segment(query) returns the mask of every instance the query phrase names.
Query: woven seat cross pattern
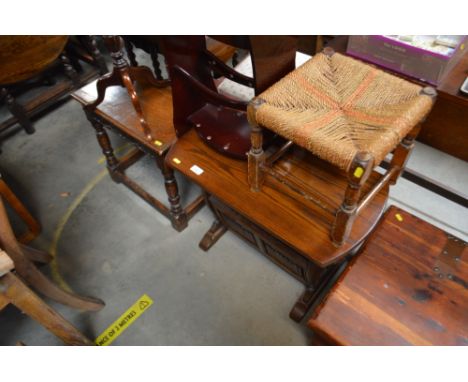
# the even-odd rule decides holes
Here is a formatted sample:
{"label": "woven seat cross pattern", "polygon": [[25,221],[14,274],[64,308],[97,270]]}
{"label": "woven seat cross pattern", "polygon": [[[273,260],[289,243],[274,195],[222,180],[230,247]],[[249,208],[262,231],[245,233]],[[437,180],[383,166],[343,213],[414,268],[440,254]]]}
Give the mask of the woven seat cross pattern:
{"label": "woven seat cross pattern", "polygon": [[338,53],[327,54],[326,51],[318,54],[258,96],[262,103],[255,114],[256,123],[290,140],[321,158],[344,170],[348,170],[357,153],[364,152],[371,154],[377,166],[398,144],[428,113],[432,106],[432,99],[421,94],[422,87],[387,73],[372,66]]}

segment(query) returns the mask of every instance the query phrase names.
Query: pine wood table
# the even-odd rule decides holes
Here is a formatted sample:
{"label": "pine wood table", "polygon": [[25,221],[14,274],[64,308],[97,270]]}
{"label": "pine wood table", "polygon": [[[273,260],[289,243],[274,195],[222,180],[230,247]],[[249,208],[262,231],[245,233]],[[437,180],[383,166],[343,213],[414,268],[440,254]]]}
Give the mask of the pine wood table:
{"label": "pine wood table", "polygon": [[343,274],[308,322],[308,326],[322,339],[329,343],[337,345],[468,345],[468,244],[392,205],[375,230],[368,239],[364,248]]}
{"label": "pine wood table", "polygon": [[[216,217],[216,221],[199,244],[201,248],[207,250],[229,229],[241,237],[305,285],[306,289],[289,314],[293,320],[300,321],[314,302],[318,295],[342,267],[349,257],[357,250],[383,213],[388,195],[388,186],[384,187],[376,197],[362,212],[356,219],[349,239],[339,248],[335,247],[329,238],[330,226],[333,220],[333,215],[314,203],[305,199],[296,192],[272,179],[266,182],[262,192],[252,192],[247,181],[247,162],[229,158],[218,153],[206,145],[198,136],[195,130],[191,130],[180,138],[169,151],[166,157],[166,163],[199,185],[206,193],[205,198]],[[338,169],[322,161],[297,147],[282,157],[276,164],[281,171],[295,179],[314,183],[314,187],[327,196],[327,205],[338,206],[341,202],[345,188],[346,178]],[[372,187],[379,177],[375,173],[366,187]]]}

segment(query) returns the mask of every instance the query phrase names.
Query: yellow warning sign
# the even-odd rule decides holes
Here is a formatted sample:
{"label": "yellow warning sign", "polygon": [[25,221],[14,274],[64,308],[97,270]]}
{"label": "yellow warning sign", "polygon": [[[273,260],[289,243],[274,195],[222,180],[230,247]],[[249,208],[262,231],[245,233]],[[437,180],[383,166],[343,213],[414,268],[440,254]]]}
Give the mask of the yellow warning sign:
{"label": "yellow warning sign", "polygon": [[144,294],[124,313],[101,334],[95,341],[95,344],[99,346],[105,346],[109,345],[133,323],[134,323],[137,318],[153,304],[153,301],[148,295]]}

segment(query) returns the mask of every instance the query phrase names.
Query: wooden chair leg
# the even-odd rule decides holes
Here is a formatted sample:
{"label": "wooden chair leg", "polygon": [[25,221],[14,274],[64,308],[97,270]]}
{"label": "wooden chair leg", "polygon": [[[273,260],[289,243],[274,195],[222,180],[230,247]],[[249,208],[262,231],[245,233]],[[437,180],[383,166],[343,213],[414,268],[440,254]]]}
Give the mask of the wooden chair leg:
{"label": "wooden chair leg", "polygon": [[115,182],[120,183],[120,178],[118,175],[118,169],[119,161],[116,157],[109,137],[102,123],[98,120],[90,115],[90,113],[86,113],[90,122],[95,130],[96,136],[99,144],[106,160],[107,168],[111,177]]}
{"label": "wooden chair leg", "polygon": [[7,108],[10,112],[17,120],[18,122],[27,134],[34,134],[35,130],[25,108],[20,104],[16,102],[16,100],[10,92],[5,88],[0,89],[1,94],[1,98],[4,98],[6,103]]}
{"label": "wooden chair leg", "polygon": [[344,200],[337,212],[331,232],[331,239],[336,246],[341,246],[347,238],[351,229],[360,196],[362,186],[368,179],[373,169],[374,160],[371,154],[366,152],[359,152],[355,157],[348,171],[348,185],[345,194]]}
{"label": "wooden chair leg", "polygon": [[263,150],[263,138],[262,129],[258,124],[255,117],[256,111],[264,102],[262,99],[257,98],[250,103],[247,110],[248,119],[252,128],[251,133],[251,148],[248,154],[248,181],[252,191],[260,191],[262,185],[264,180],[264,176],[262,168],[261,168],[265,160],[265,154]]}
{"label": "wooden chair leg", "polygon": [[23,278],[28,284],[44,295],[58,302],[71,307],[84,310],[90,310],[94,311],[102,309],[104,303],[102,300],[90,297],[85,297],[72,293],[63,290],[53,283],[37,269],[31,261],[26,257],[16,239],[10,226],[2,200],[0,199],[0,247],[6,251],[14,263],[17,274]]}
{"label": "wooden chair leg", "polygon": [[10,303],[14,305],[29,316],[34,319],[51,332],[67,344],[72,345],[93,345],[93,342],[80,333],[75,327],[49,306],[41,299],[16,276],[10,272],[0,278],[0,308],[8,303]]}
{"label": "wooden chair leg", "polygon": [[14,210],[19,217],[24,221],[28,228],[28,232],[20,236],[18,239],[19,242],[25,244],[33,240],[40,233],[41,229],[40,225],[36,219],[31,215],[24,205],[16,196],[10,188],[4,181],[3,179],[0,179],[0,194],[8,203]]}
{"label": "wooden chair leg", "polygon": [[177,182],[174,175],[174,171],[166,165],[164,160],[164,156],[156,156],[156,162],[163,175],[164,179],[165,187],[168,198],[170,205],[170,213],[172,226],[179,232],[186,228],[188,224],[188,218],[186,213],[182,207],[180,201],[180,197]]}
{"label": "wooden chair leg", "polygon": [[53,258],[49,253],[21,244],[20,246],[22,251],[29,261],[36,263],[45,264],[47,264],[51,262]]}

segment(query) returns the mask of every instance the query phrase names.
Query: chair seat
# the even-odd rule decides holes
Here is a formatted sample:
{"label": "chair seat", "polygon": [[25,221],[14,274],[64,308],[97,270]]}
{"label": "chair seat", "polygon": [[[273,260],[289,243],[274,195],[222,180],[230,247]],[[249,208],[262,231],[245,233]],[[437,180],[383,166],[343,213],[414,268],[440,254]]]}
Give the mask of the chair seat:
{"label": "chair seat", "polygon": [[[105,100],[96,107],[96,114],[115,127],[141,144],[156,152],[160,155],[164,152],[172,145],[176,138],[172,118],[173,109],[172,104],[172,95],[170,87],[158,88],[148,85],[143,85],[138,88],[139,99],[146,119],[155,141],[151,142],[145,137],[137,114],[131,102],[130,96],[125,88],[118,86],[109,87],[106,91]],[[77,100],[84,105],[93,101],[97,98],[96,84],[96,80],[75,92],[72,96]]]}
{"label": "chair seat", "polygon": [[338,53],[330,54],[320,53],[289,74],[257,97],[265,101],[256,111],[255,117],[258,124],[290,140],[323,159],[344,170],[348,169],[355,155],[359,152],[366,151],[373,155],[375,164],[379,163],[425,116],[430,110],[432,103],[431,98],[420,94],[422,87],[387,73],[374,67]]}

